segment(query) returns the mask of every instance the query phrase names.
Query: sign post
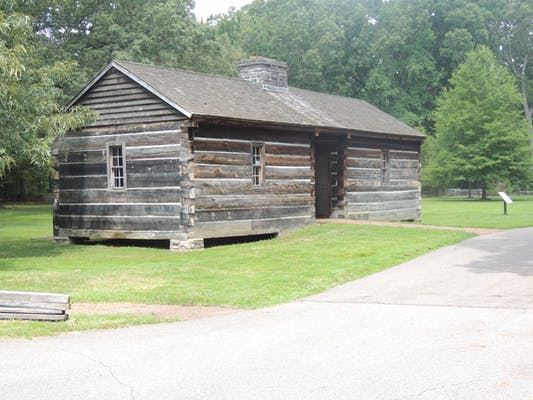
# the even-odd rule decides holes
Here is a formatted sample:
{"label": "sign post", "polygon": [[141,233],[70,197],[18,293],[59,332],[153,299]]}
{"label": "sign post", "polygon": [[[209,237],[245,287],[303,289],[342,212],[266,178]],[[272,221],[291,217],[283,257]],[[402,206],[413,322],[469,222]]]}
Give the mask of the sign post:
{"label": "sign post", "polygon": [[507,204],[511,204],[513,202],[511,198],[504,192],[498,192],[498,195],[502,198],[504,207],[504,215],[507,215]]}

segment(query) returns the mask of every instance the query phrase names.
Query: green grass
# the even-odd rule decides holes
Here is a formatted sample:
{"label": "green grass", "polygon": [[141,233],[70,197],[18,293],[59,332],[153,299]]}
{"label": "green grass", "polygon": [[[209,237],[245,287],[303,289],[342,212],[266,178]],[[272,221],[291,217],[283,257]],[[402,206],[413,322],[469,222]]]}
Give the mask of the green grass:
{"label": "green grass", "polygon": [[[437,248],[463,240],[472,235],[462,232],[420,230],[422,229],[345,225],[324,225],[308,227],[273,240],[213,248],[181,254],[162,249],[92,245],[55,245],[51,239],[51,209],[46,206],[17,206],[9,210],[0,210],[0,289],[69,293],[73,302],[131,302],[194,305],[216,305],[246,308],[254,308],[287,302],[387,268]],[[6,336],[6,327],[16,322],[0,325],[0,336]],[[84,326],[92,325],[89,319]]]}
{"label": "green grass", "polygon": [[423,224],[445,226],[469,227],[508,229],[533,226],[533,196],[514,196],[512,204],[508,205],[508,215],[503,215],[503,205],[502,200],[498,197],[492,197],[486,201],[482,201],[478,198],[423,198],[422,215]]}

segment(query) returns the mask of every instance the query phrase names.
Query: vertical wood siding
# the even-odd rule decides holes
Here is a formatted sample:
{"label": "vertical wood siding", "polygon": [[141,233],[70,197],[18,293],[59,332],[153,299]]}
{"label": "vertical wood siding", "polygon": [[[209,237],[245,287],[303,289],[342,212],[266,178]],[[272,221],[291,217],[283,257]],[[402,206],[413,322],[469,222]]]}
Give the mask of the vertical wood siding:
{"label": "vertical wood siding", "polygon": [[[272,233],[301,226],[314,221],[314,202],[311,195],[312,177],[310,140],[308,135],[289,133],[272,133],[234,129],[201,128],[194,132],[194,166],[195,208],[193,234],[199,237],[208,237],[241,235],[261,233]],[[264,147],[264,181],[262,186],[252,186],[252,162],[251,155],[252,143],[262,143]]]}
{"label": "vertical wood siding", "polygon": [[[347,141],[347,147],[345,151],[344,167],[346,196],[345,201],[345,217],[352,219],[385,220],[420,220],[421,210],[419,143],[414,142],[388,141],[354,139]],[[383,177],[383,151],[388,151],[388,169],[386,178]]]}
{"label": "vertical wood siding", "polygon": [[[140,86],[118,72],[112,69],[90,90],[78,102],[99,112],[100,118],[81,131],[70,133],[59,141],[56,159],[58,174],[59,191],[56,206],[55,230],[58,236],[170,239],[180,230],[181,197],[182,193],[180,169],[181,135],[180,123],[186,118]],[[126,189],[108,189],[107,147],[110,143],[123,144],[126,163]]]}

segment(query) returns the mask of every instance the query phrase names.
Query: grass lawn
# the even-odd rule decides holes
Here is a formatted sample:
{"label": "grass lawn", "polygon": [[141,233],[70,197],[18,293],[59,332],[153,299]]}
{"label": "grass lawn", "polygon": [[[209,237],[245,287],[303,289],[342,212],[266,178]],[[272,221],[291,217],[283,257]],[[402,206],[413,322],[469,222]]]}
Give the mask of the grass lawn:
{"label": "grass lawn", "polygon": [[422,215],[422,220],[424,224],[446,226],[490,228],[506,229],[533,226],[533,196],[514,196],[512,204],[508,205],[508,215],[503,215],[503,205],[502,200],[498,197],[491,197],[486,201],[482,201],[478,198],[471,199],[458,197],[440,198],[423,198]]}
{"label": "grass lawn", "polygon": [[[273,240],[219,247],[181,254],[162,249],[95,245],[55,245],[51,239],[51,208],[47,206],[16,206],[10,209],[0,210],[0,288],[6,290],[38,291],[68,293],[72,302],[130,302],[196,305],[212,305],[253,308],[282,303],[316,293],[336,285],[379,271],[440,247],[461,241],[473,235],[462,232],[352,225],[324,225],[308,227]],[[18,321],[0,322],[0,337],[52,334],[64,331],[109,327],[161,321],[154,316],[73,316],[73,322],[52,324],[40,322],[27,323]]]}

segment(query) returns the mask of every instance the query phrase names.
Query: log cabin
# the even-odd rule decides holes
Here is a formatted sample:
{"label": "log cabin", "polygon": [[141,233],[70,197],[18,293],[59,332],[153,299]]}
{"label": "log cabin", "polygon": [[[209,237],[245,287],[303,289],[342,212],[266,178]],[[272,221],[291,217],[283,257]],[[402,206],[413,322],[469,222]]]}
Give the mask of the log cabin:
{"label": "log cabin", "polygon": [[263,234],[273,234],[315,223],[316,218],[344,218],[366,220],[419,220],[421,214],[420,147],[425,135],[362,100],[314,92],[287,86],[287,63],[262,57],[252,57],[238,63],[239,78],[231,78],[123,61],[111,61],[67,106],[82,105],[97,110],[99,117],[94,122],[59,139],[54,147],[54,239],[59,243],[105,238],[168,240],[172,251],[203,248],[204,239]]}

